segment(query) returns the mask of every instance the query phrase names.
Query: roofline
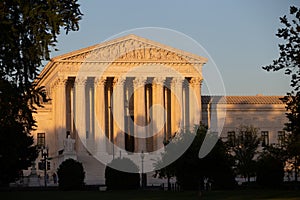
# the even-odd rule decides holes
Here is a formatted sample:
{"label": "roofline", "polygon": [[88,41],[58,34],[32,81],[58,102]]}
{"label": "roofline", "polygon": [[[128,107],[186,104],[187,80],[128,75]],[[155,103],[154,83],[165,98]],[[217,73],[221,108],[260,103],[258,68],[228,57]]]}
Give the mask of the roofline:
{"label": "roofline", "polygon": [[[213,103],[222,104],[286,104],[282,101],[274,102],[269,101],[270,102],[261,101],[263,102],[258,102],[252,101],[254,102],[249,102],[249,99],[246,98],[249,98],[263,99],[266,98],[274,98],[278,100],[282,99],[285,96],[283,95],[271,95],[269,96],[259,95],[249,96],[251,95],[243,96],[242,95],[240,96],[236,95],[232,96],[211,95],[201,95],[202,103],[206,103],[209,104]],[[245,98],[245,102],[240,101],[240,102],[237,101],[235,102],[228,101],[232,98],[236,98]],[[204,102],[204,97],[209,98],[207,102]],[[267,101],[269,100],[265,100]]]}
{"label": "roofline", "polygon": [[165,44],[139,36],[132,34],[128,34],[130,35],[127,35],[110,40],[105,41],[88,47],[83,48],[67,53],[54,57],[50,60],[57,61],[58,61],[68,57],[73,56],[80,53],[80,54],[83,53],[90,51],[96,48],[98,48],[109,45],[112,45],[121,41],[130,39],[142,41],[142,42],[146,43],[166,49],[170,51],[176,52],[188,57],[201,61],[203,63],[205,63],[209,60],[206,58],[189,52],[176,48],[175,48]]}

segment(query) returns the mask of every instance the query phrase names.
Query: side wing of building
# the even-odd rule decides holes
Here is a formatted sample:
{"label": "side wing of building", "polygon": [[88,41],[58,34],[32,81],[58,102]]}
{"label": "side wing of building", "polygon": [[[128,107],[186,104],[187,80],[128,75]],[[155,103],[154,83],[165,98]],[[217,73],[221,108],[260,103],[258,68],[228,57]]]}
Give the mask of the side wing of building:
{"label": "side wing of building", "polygon": [[245,125],[247,126],[251,125],[259,129],[259,137],[262,137],[269,144],[278,144],[280,141],[280,139],[284,133],[283,131],[284,125],[287,122],[285,104],[281,100],[282,96],[266,96],[258,95],[256,96],[226,96],[221,102],[219,96],[202,96],[202,122],[209,126],[211,121],[212,113],[226,112],[226,115],[221,135],[222,138],[227,138],[228,134],[236,132],[241,125]]}

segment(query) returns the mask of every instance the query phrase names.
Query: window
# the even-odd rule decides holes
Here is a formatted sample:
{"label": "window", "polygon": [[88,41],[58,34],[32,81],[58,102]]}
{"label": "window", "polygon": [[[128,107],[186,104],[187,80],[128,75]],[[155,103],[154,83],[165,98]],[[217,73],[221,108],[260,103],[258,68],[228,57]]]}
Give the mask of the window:
{"label": "window", "polygon": [[41,148],[45,147],[45,133],[37,133],[37,144],[38,148]]}
{"label": "window", "polygon": [[252,139],[252,133],[248,131],[246,132],[245,133],[245,140],[247,141],[251,141]]}
{"label": "window", "polygon": [[233,131],[229,131],[227,134],[229,144],[231,145],[229,146],[235,146],[235,132]]}
{"label": "window", "polygon": [[239,135],[239,141],[242,143],[246,141],[251,141],[252,139],[252,133],[248,131],[241,131]]}
{"label": "window", "polygon": [[238,134],[238,139],[239,143],[242,143],[244,141],[245,137],[245,133],[246,132],[242,131]]}
{"label": "window", "polygon": [[263,131],[261,132],[262,140],[262,146],[264,147],[268,145],[269,145],[269,132],[267,131]]}
{"label": "window", "polygon": [[283,131],[278,131],[278,142],[279,146],[282,146],[280,147],[284,146],[285,138],[285,132]]}

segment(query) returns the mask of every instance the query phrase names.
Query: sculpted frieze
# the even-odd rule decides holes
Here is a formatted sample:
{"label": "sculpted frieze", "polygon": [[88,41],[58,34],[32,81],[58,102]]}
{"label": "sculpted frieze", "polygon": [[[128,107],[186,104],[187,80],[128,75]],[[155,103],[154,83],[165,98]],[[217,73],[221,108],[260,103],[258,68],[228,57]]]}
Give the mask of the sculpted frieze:
{"label": "sculpted frieze", "polygon": [[175,52],[152,45],[131,39],[127,40],[101,47],[97,47],[97,46],[89,51],[84,52],[71,57],[65,58],[64,61],[70,61],[93,62],[109,62],[138,61],[153,62],[162,61],[160,62],[167,61],[189,63],[194,62],[196,59],[188,58],[187,56],[179,55]]}

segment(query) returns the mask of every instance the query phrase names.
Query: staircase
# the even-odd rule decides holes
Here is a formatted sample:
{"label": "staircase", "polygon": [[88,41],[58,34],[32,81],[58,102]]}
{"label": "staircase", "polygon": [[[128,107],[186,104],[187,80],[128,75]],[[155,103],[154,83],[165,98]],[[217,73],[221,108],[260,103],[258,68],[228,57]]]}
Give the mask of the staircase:
{"label": "staircase", "polygon": [[84,168],[85,174],[85,184],[88,185],[104,185],[105,183],[105,168],[106,166],[92,156],[87,153],[82,152],[78,154],[77,153],[77,157],[78,161],[82,163]]}

